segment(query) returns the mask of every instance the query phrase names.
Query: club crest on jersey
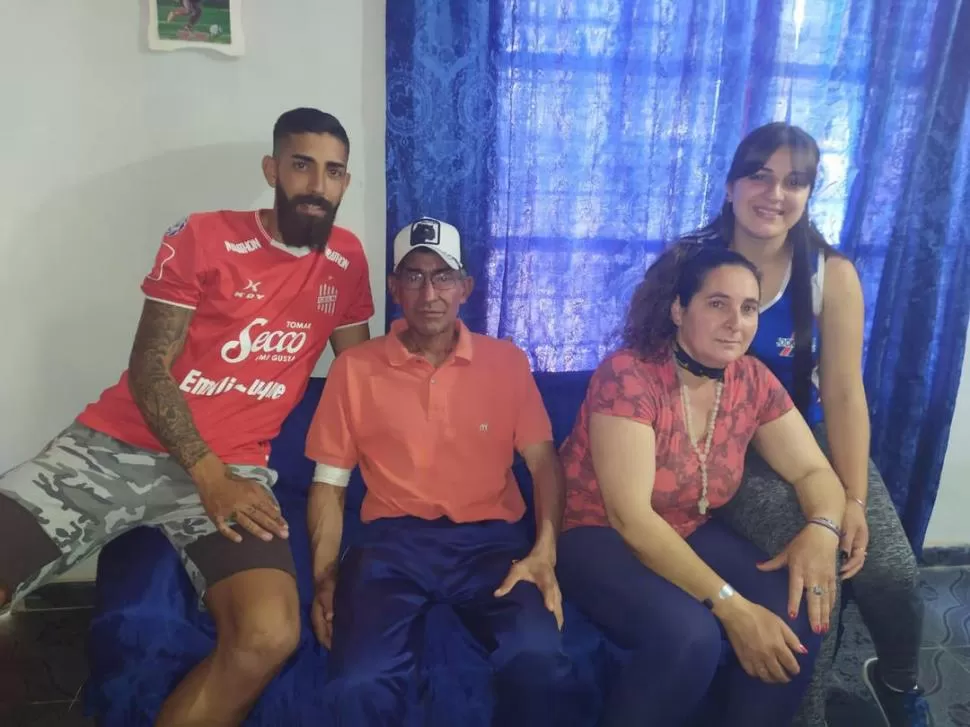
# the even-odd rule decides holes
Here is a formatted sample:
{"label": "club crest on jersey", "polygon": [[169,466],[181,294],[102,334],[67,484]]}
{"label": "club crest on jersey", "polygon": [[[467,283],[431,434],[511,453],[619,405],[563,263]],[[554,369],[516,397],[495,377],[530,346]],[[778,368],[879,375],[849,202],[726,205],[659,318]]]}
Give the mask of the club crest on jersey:
{"label": "club crest on jersey", "polygon": [[[778,337],[776,340],[776,346],[780,357],[788,358],[794,355],[795,342],[793,336],[789,336],[787,337]],[[818,347],[818,339],[813,337],[811,344],[812,354],[817,353]]]}
{"label": "club crest on jersey", "polygon": [[185,217],[180,220],[172,225],[166,230],[165,235],[167,237],[173,237],[179,234],[185,227],[187,223],[188,217]]}
{"label": "club crest on jersey", "polygon": [[794,347],[794,340],[792,336],[780,337],[776,340],[776,345],[778,349],[778,355],[782,357],[790,357],[793,355]]}
{"label": "club crest on jersey", "polygon": [[329,283],[325,283],[320,286],[317,298],[317,306],[318,310],[328,315],[334,315],[338,296],[337,287]]}

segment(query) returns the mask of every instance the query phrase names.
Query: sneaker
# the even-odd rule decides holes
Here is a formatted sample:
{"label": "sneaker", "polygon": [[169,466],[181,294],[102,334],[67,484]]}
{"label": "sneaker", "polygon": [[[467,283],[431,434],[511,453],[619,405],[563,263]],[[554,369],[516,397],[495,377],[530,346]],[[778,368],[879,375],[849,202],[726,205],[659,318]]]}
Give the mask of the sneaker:
{"label": "sneaker", "polygon": [[863,664],[862,675],[863,681],[880,710],[886,727],[932,727],[932,721],[928,704],[922,695],[922,690],[918,687],[906,692],[895,691],[887,686],[878,675],[877,666],[878,658],[870,658]]}

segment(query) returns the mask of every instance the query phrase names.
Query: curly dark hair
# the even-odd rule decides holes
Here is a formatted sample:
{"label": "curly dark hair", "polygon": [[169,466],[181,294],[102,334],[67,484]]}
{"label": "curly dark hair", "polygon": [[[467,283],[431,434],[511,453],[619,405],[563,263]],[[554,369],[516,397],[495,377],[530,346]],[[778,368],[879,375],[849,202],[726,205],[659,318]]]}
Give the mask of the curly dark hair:
{"label": "curly dark hair", "polygon": [[645,360],[659,360],[668,355],[678,329],[671,317],[671,307],[675,299],[679,299],[681,306],[686,308],[693,297],[700,289],[711,271],[724,266],[738,266],[749,270],[757,279],[760,292],[761,276],[755,265],[742,255],[726,248],[709,246],[693,240],[685,240],[668,247],[647,270],[644,277],[632,296],[622,334],[623,345]]}

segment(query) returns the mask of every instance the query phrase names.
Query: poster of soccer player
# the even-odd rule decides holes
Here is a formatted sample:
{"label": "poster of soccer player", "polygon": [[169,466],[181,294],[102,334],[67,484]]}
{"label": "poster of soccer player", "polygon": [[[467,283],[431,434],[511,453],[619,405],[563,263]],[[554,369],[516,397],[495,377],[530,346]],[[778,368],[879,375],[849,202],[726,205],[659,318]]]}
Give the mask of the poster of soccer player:
{"label": "poster of soccer player", "polygon": [[207,48],[233,56],[243,55],[244,49],[241,14],[241,0],[149,0],[148,46],[152,50],[176,50],[186,48]]}

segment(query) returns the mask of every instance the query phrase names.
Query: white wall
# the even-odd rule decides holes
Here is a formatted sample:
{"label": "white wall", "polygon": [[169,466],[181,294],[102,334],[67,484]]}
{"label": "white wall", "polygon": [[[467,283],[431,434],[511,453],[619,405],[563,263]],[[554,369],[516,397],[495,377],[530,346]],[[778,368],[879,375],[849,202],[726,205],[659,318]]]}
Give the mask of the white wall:
{"label": "white wall", "polygon": [[202,51],[148,52],[145,40],[146,0],[38,0],[15,5],[19,17],[0,45],[3,150],[0,183],[0,472],[33,454],[106,386],[114,382],[124,367],[141,304],[139,283],[150,267],[163,230],[190,211],[223,208],[245,209],[273,202],[261,174],[260,159],[270,148],[272,125],[280,112],[295,106],[312,105],[336,114],[351,136],[351,182],[337,219],[360,236],[369,255],[377,310],[371,333],[383,333],[385,214],[384,155],[384,0],[296,0],[243,3],[247,55],[234,59]]}
{"label": "white wall", "polygon": [[926,546],[943,545],[970,544],[970,379],[970,341],[969,339],[962,367],[961,380],[956,403],[956,408],[950,432],[949,443],[944,463],[938,496],[929,525],[926,538]]}

